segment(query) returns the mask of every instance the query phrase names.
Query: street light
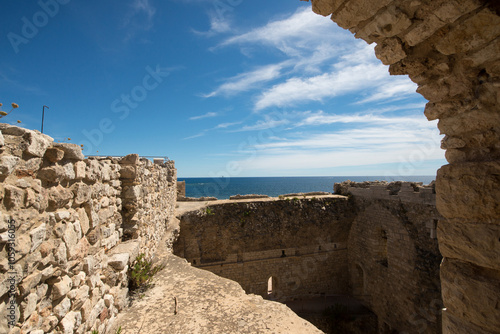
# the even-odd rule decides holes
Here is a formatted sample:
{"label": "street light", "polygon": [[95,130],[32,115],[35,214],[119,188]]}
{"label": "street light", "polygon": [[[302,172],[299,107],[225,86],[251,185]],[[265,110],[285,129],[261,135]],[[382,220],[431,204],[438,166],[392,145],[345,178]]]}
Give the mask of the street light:
{"label": "street light", "polygon": [[45,105],[43,105],[42,114],[42,118],[41,129],[41,133],[43,133],[44,117],[44,112],[45,108],[49,109],[49,107]]}

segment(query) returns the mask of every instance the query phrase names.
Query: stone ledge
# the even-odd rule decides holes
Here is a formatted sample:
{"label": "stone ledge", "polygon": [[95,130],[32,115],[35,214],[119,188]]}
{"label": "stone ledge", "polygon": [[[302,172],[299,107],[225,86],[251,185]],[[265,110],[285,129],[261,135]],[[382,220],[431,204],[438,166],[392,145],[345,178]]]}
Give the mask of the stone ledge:
{"label": "stone ledge", "polygon": [[167,255],[164,261],[166,266],[154,280],[155,286],[146,292],[145,296],[130,307],[119,314],[112,327],[106,332],[113,333],[121,326],[123,333],[209,333],[213,334],[240,333],[281,333],[286,334],[323,333],[307,321],[299,317],[284,304],[264,300],[259,296],[245,294],[239,284],[206,271],[191,267],[185,260],[173,255]]}

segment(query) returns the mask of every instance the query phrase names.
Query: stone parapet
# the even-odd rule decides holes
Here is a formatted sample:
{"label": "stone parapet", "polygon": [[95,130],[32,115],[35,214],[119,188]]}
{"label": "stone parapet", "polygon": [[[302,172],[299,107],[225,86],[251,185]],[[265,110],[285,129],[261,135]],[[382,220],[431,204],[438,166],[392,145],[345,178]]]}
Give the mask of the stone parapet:
{"label": "stone parapet", "polygon": [[[0,332],[7,333],[11,324],[10,333],[46,332],[83,333],[95,330],[103,333],[127,304],[128,280],[127,271],[139,253],[145,253],[149,258],[153,256],[160,240],[168,232],[174,237],[177,231],[168,223],[174,212],[176,200],[176,173],[173,161],[153,163],[136,155],[121,157],[84,157],[80,145],[65,143],[54,143],[52,138],[40,132],[0,123],[3,144],[0,148],[0,243],[2,248],[0,259]],[[6,323],[7,315],[12,315],[11,323]]]}

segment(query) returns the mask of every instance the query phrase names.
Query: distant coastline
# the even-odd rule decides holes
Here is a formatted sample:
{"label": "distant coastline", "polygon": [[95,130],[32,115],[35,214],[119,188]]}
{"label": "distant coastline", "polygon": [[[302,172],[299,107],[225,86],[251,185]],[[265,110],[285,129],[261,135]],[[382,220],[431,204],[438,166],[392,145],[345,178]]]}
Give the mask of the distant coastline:
{"label": "distant coastline", "polygon": [[290,193],[311,192],[320,191],[333,192],[333,184],[349,180],[357,182],[370,181],[398,181],[421,182],[425,185],[435,180],[435,175],[424,175],[420,176],[327,176],[285,177],[228,177],[206,178],[194,177],[178,178],[179,181],[186,181],[186,197],[215,197],[219,199],[227,199],[231,196],[237,195],[256,194],[266,195],[274,197],[284,194]]}

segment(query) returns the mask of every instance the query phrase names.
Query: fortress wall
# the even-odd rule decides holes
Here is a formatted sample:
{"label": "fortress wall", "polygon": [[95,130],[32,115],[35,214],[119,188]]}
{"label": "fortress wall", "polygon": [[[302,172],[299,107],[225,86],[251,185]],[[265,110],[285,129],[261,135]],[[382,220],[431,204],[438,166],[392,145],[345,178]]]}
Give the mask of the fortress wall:
{"label": "fortress wall", "polygon": [[441,147],[446,150],[445,156],[449,164],[440,168],[436,180],[436,203],[443,218],[438,225],[439,246],[444,258],[441,268],[441,280],[445,310],[443,317],[443,333],[496,333],[500,327],[500,278],[499,244],[500,240],[500,151],[498,147],[500,140],[500,89],[500,6],[497,0],[426,0],[416,1],[394,0],[311,0],[313,12],[329,17],[341,27],[350,30],[356,37],[375,44],[375,54],[389,69],[391,75],[408,75],[418,86],[417,92],[428,100],[424,113],[429,120],[439,120],[438,127],[444,137]]}
{"label": "fortress wall", "polygon": [[414,332],[417,328],[419,333],[441,333],[440,320],[442,307],[439,274],[439,267],[441,260],[433,224],[440,218],[435,206],[385,200],[369,199],[354,196],[356,204],[360,211],[353,223],[349,238],[348,257],[351,293],[377,314],[379,321],[379,332],[383,333],[392,330]]}
{"label": "fortress wall", "polygon": [[350,226],[354,216],[346,197],[333,196],[329,197],[289,200],[242,202],[212,205],[200,211],[186,213],[181,218],[181,232],[177,241],[174,245],[174,253],[184,257],[194,265],[234,280],[241,284],[245,291],[258,294],[267,298],[267,282],[270,277],[274,277],[276,281],[275,294],[269,297],[281,300],[325,294],[347,294],[348,283],[346,247]]}
{"label": "fortress wall", "polygon": [[81,333],[95,329],[102,333],[114,320],[118,311],[127,306],[127,269],[141,251],[152,257],[162,237],[166,234],[175,235],[175,227],[167,224],[174,212],[176,193],[176,174],[173,162],[151,162],[132,154],[123,158],[99,157],[85,159],[78,145],[63,143],[54,143],[52,138],[38,132],[4,124],[0,124],[0,309],[0,333],[9,332],[7,316],[15,326],[10,333],[27,333],[34,329],[48,332]]}
{"label": "fortress wall", "polygon": [[[294,298],[304,298],[320,296],[326,294],[346,294],[348,287],[347,262],[347,248],[329,248],[327,243],[315,248],[315,250],[310,249],[301,251],[294,249],[284,249],[286,256],[282,256],[283,249],[262,252],[242,253],[242,261],[237,261],[236,256],[228,256],[236,261],[228,261],[215,264],[200,265],[196,267],[210,271],[218,275],[238,282],[246,292],[256,294],[268,299],[284,301]],[[268,282],[271,277],[273,281],[272,294],[268,289]]]}
{"label": "fortress wall", "polygon": [[[379,322],[379,332],[384,333],[393,330],[413,332],[417,328],[423,333],[440,333],[440,309],[442,305],[439,275],[440,256],[436,236],[436,222],[441,218],[434,205],[424,204],[418,192],[409,193],[403,185],[404,196],[395,195],[396,200],[380,190],[378,185],[375,189],[354,187],[360,194],[349,197],[244,202],[235,202],[210,206],[201,210],[184,214],[181,218],[181,232],[173,252],[184,257],[195,266],[239,282],[246,292],[258,294],[266,298],[283,301],[332,294],[351,295],[360,300],[377,315]],[[268,296],[267,286],[269,277],[273,277],[274,293]]]}

